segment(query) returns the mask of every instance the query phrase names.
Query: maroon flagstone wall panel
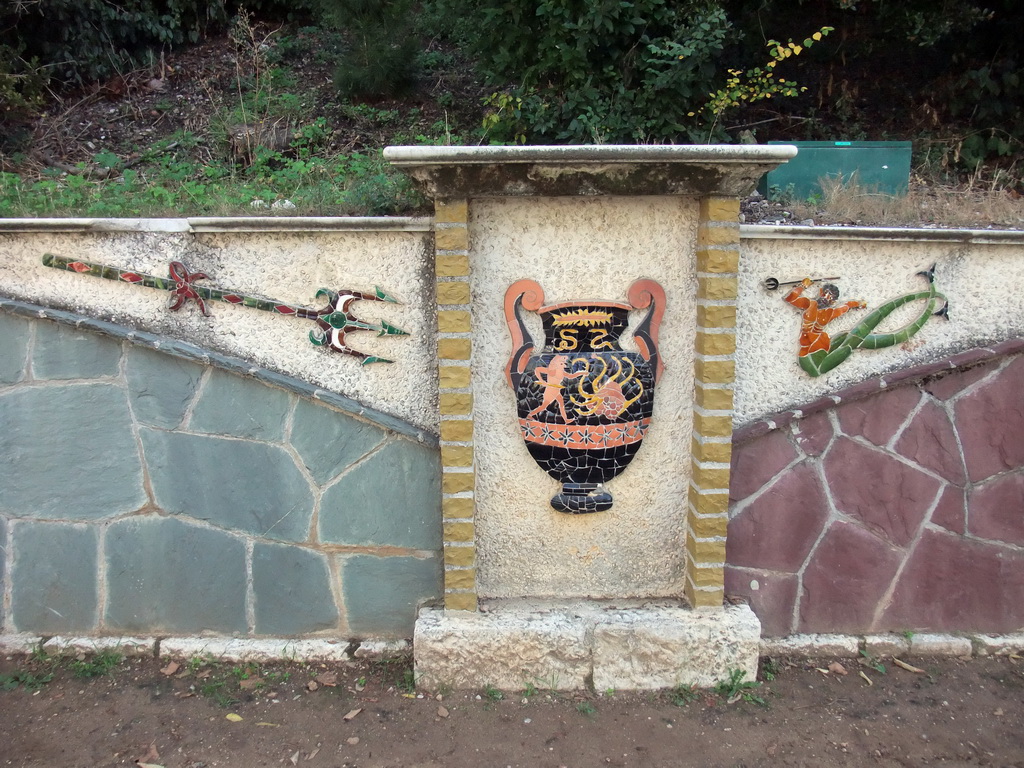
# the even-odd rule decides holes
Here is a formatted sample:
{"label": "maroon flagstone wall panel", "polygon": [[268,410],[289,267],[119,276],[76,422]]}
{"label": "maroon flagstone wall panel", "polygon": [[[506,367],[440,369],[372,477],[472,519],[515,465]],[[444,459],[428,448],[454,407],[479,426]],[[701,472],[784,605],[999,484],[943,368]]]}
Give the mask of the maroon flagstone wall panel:
{"label": "maroon flagstone wall panel", "polygon": [[1024,629],[1024,383],[1024,339],[971,351],[937,363],[866,382],[736,430],[726,572],[726,593],[746,599],[759,617],[766,637],[801,632],[965,631],[1008,632]]}

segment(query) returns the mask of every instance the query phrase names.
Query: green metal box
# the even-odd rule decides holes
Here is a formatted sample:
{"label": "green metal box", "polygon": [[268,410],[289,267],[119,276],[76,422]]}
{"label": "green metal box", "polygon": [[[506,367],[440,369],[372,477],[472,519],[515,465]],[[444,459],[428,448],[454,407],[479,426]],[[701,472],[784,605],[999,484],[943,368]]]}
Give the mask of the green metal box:
{"label": "green metal box", "polygon": [[765,195],[774,189],[798,199],[804,199],[820,192],[819,180],[823,177],[841,176],[847,183],[855,173],[858,184],[871,190],[894,195],[905,194],[908,186],[911,161],[911,141],[813,141],[795,142],[773,141],[768,144],[790,144],[798,148],[797,156],[762,177],[758,190]]}

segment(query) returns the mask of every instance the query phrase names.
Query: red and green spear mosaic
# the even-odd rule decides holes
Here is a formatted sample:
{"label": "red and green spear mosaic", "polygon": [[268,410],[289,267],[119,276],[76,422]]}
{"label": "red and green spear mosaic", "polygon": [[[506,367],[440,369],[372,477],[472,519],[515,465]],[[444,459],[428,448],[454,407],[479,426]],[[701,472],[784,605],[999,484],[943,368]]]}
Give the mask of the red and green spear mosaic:
{"label": "red and green spear mosaic", "polygon": [[314,345],[360,359],[363,365],[375,363],[392,363],[389,359],[362,353],[348,345],[347,335],[355,331],[374,331],[379,336],[401,336],[409,334],[384,320],[376,324],[357,319],[351,308],[356,301],[399,302],[378,287],[371,293],[350,289],[331,290],[323,287],[317,291],[316,298],[326,297],[327,305],[319,309],[288,304],[269,299],[198,285],[197,281],[210,279],[204,272],[192,272],[180,261],[171,261],[167,278],[49,254],[44,254],[42,261],[45,266],[121,282],[136,284],[171,292],[170,311],[177,311],[190,302],[194,302],[204,316],[209,316],[207,302],[216,301],[314,321],[318,328],[309,332],[309,340]]}

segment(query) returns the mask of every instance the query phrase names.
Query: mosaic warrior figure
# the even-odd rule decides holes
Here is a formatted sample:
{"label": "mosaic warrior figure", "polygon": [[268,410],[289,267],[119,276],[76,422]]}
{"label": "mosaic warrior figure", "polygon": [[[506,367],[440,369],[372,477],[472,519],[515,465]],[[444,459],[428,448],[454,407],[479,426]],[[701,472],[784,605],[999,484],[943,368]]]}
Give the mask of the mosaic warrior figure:
{"label": "mosaic warrior figure", "polygon": [[[948,317],[948,299],[936,290],[934,280],[934,265],[927,270],[917,273],[928,280],[928,290],[903,295],[884,303],[871,312],[849,331],[830,336],[824,329],[829,323],[853,309],[867,309],[866,302],[856,300],[837,304],[840,290],[833,284],[826,283],[820,287],[818,298],[811,299],[801,294],[815,282],[807,277],[785,296],[785,301],[803,311],[800,339],[799,364],[810,375],[816,377],[833,369],[843,362],[857,349],[880,349],[905,342],[920,330],[931,316]],[[876,327],[896,309],[918,299],[926,302],[918,316],[898,330],[887,333],[873,333]]]}

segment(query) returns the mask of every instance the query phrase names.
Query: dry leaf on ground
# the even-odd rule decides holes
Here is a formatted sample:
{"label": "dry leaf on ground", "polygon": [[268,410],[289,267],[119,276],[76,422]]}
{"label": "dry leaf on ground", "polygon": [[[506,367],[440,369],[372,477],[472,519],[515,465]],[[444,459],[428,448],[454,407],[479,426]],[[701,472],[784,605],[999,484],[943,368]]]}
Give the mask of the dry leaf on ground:
{"label": "dry leaf on ground", "polygon": [[362,712],[362,708],[357,708],[350,711],[345,715],[344,714],[343,720],[347,722],[352,720]]}

